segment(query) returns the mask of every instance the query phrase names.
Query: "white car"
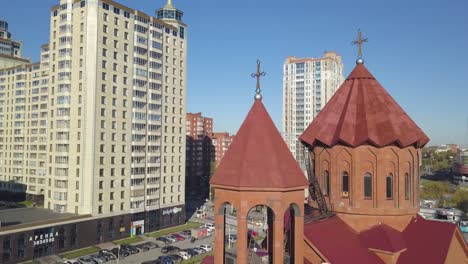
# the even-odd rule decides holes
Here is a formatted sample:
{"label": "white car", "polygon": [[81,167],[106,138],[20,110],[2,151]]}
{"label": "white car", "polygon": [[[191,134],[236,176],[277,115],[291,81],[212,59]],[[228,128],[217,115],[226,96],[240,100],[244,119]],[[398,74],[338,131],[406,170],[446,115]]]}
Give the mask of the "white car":
{"label": "white car", "polygon": [[207,223],[203,226],[206,228],[211,232],[214,231],[215,227],[214,224],[210,223]]}
{"label": "white car", "polygon": [[185,260],[186,260],[190,259],[190,255],[186,252],[185,251],[181,251],[176,254],[179,255],[181,257]]}
{"label": "white car", "polygon": [[201,244],[203,245],[198,246],[207,252],[212,251],[213,249],[211,245]]}

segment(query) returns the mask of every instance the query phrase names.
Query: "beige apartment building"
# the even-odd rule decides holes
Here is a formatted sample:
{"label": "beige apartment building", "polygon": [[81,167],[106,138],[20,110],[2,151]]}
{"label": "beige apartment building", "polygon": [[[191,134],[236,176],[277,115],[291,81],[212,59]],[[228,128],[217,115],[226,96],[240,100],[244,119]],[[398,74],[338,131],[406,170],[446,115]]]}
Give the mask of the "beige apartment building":
{"label": "beige apartment building", "polygon": [[3,68],[12,67],[18,65],[30,63],[29,59],[22,58],[22,42],[12,39],[12,35],[9,31],[9,26],[7,21],[0,19],[0,69]]}
{"label": "beige apartment building", "polygon": [[304,58],[288,57],[285,62],[283,68],[283,136],[293,155],[302,166],[303,161],[302,157],[303,153],[302,145],[298,143],[298,138],[308,126],[334,94],[344,80],[342,59],[340,55],[332,51],[330,52],[325,52],[323,58]]}
{"label": "beige apartment building", "polygon": [[[0,161],[6,165],[0,172],[0,180],[24,185],[28,194],[43,195],[44,207],[61,213],[89,214],[96,216],[131,214],[133,220],[152,219],[162,226],[185,220],[184,212],[185,162],[186,67],[187,27],[182,21],[183,13],[175,8],[170,1],[161,9],[156,10],[156,17],[109,0],[60,0],[59,5],[52,7],[50,19],[50,44],[42,47],[42,63],[0,70],[0,117],[3,125],[0,129],[0,138],[4,143],[0,149]],[[26,78],[24,92],[17,92],[18,78]],[[38,78],[38,94],[34,94]]]}
{"label": "beige apartment building", "polygon": [[46,183],[47,132],[48,108],[48,84],[49,80],[48,63],[48,46],[44,45],[41,49],[41,63],[26,64],[8,68],[0,69],[0,190],[4,191],[13,190],[13,192],[26,192],[26,199],[42,204],[41,196],[45,195]]}

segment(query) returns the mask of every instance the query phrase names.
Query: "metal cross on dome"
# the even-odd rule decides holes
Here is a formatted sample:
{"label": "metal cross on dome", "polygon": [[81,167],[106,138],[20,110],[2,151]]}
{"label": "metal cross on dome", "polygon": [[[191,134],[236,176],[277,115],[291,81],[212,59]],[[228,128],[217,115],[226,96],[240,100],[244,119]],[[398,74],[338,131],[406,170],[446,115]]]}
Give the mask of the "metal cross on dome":
{"label": "metal cross on dome", "polygon": [[256,78],[257,80],[256,89],[256,93],[255,98],[256,100],[260,100],[262,99],[260,85],[260,79],[261,77],[266,75],[266,73],[265,72],[261,72],[260,68],[261,62],[260,60],[257,60],[257,71],[256,73],[252,73],[251,76],[252,78]]}
{"label": "metal cross on dome", "polygon": [[361,59],[362,57],[362,45],[364,42],[368,42],[368,38],[362,38],[362,33],[359,28],[358,31],[358,36],[357,40],[353,41],[352,42],[353,45],[358,45],[358,59]]}

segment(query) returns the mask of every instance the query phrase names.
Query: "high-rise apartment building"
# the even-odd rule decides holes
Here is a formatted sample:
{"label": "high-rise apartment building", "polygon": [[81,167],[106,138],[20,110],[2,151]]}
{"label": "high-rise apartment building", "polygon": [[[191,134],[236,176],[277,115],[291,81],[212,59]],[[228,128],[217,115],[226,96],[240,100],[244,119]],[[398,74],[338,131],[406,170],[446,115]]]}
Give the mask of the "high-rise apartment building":
{"label": "high-rise apartment building", "polygon": [[330,99],[334,94],[344,80],[343,67],[341,56],[334,52],[326,52],[322,58],[304,58],[288,57],[284,64],[283,73],[283,136],[293,155],[300,164],[302,164],[302,147],[298,142],[298,138]]}
{"label": "high-rise apartment building", "polygon": [[133,219],[149,219],[149,225],[167,226],[185,220],[183,212],[185,181],[185,140],[186,67],[187,27],[182,21],[183,13],[175,8],[170,1],[163,8],[156,10],[156,17],[109,0],[61,0],[59,5],[52,7],[50,21],[50,44],[42,46],[41,63],[5,68],[0,71],[0,180],[4,182],[4,190],[14,186],[25,189],[28,195],[42,195],[45,208],[62,213],[89,214],[96,216],[130,213]]}
{"label": "high-rise apartment building", "polygon": [[41,62],[16,66],[10,68],[0,69],[0,190],[12,192],[8,195],[26,193],[26,198],[39,204],[43,204],[43,197],[46,192],[47,133],[48,107],[48,86],[49,82],[48,59],[49,52],[48,45],[43,45],[41,49]]}
{"label": "high-rise apartment building", "polygon": [[231,135],[227,132],[214,132],[212,136],[212,140],[215,150],[215,158],[216,166],[218,166],[222,159],[224,155],[227,151],[235,136]]}
{"label": "high-rise apartment building", "polygon": [[9,31],[8,26],[8,22],[4,20],[0,19],[0,68],[12,67],[17,65],[29,63],[30,60],[22,58],[22,44],[20,41],[16,41],[12,39],[12,35]]}
{"label": "high-rise apartment building", "polygon": [[200,113],[187,113],[186,128],[187,143],[186,150],[186,193],[192,197],[199,197],[206,198],[209,192],[209,178],[211,171],[211,164],[214,160],[214,149],[211,138],[213,131],[213,118],[205,117]]}

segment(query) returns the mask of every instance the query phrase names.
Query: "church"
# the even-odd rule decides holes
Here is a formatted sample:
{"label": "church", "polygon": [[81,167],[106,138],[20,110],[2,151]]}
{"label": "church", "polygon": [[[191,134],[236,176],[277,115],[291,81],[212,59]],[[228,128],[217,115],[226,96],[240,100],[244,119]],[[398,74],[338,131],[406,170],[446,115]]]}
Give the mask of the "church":
{"label": "church", "polygon": [[[258,64],[257,77],[257,92],[254,103],[211,181],[215,194],[215,236],[214,257],[207,258],[201,263],[263,263],[256,261],[259,250],[251,247],[248,214],[252,209],[260,205],[267,208],[267,226],[265,244],[268,249],[264,255],[267,263],[387,263],[468,263],[468,249],[462,234],[455,224],[425,219],[419,215],[419,198],[421,150],[429,140],[425,134],[386,91],[364,65],[364,60],[360,56],[355,67],[328,103],[299,138],[304,147],[308,161],[308,178],[293,157],[262,102],[259,81],[261,75]],[[237,245],[234,251],[225,247],[226,225],[226,208],[233,207],[237,213]],[[310,190],[306,199],[305,190]],[[235,255],[232,260],[226,255]]]}

